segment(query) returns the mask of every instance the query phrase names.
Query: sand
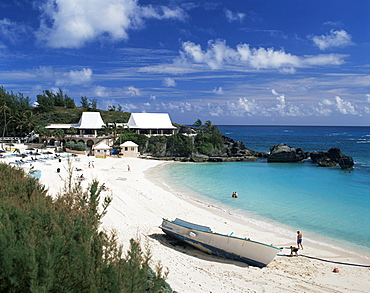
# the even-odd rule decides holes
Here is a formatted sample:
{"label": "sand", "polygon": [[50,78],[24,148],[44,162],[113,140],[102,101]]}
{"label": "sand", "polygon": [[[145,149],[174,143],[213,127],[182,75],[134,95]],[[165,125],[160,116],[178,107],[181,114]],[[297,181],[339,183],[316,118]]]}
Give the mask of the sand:
{"label": "sand", "polygon": [[[139,238],[144,246],[151,250],[153,266],[158,262],[169,271],[167,280],[173,290],[180,292],[351,292],[369,292],[370,284],[370,259],[357,254],[322,246],[304,239],[304,250],[299,250],[299,257],[289,257],[290,251],[288,247],[295,244],[296,230],[289,237],[260,227],[213,205],[206,204],[192,198],[188,195],[179,193],[162,180],[158,170],[165,164],[175,163],[135,158],[97,158],[80,155],[72,160],[73,168],[83,169],[79,171],[74,171],[74,178],[82,174],[87,179],[81,182],[84,188],[94,179],[107,186],[110,190],[102,192],[102,196],[107,195],[112,196],[113,200],[102,222],[102,227],[107,230],[114,229],[118,234],[119,240],[127,251],[130,238]],[[215,232],[228,234],[234,232],[235,236],[245,237],[284,248],[268,266],[262,269],[246,265],[246,264],[209,255],[185,245],[180,245],[166,237],[159,227],[163,217],[173,221],[176,217],[192,222],[208,226]],[[67,176],[68,159],[49,160],[32,163],[34,168],[41,171],[41,181],[49,190],[49,194],[54,195],[61,191]],[[29,163],[22,165],[27,172],[30,167]],[[0,161],[12,162],[15,158],[7,158]],[[340,273],[334,273],[333,268],[338,268]],[[60,173],[56,172],[59,167]],[[358,264],[363,266],[349,265]]]}

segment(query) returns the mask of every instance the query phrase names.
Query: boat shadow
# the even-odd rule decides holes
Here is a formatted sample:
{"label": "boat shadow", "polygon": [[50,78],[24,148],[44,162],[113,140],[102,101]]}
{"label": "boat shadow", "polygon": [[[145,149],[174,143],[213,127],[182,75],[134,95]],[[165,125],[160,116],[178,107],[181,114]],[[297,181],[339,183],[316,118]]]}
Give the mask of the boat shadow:
{"label": "boat shadow", "polygon": [[161,244],[167,247],[187,255],[189,256],[198,258],[207,261],[215,262],[219,263],[230,264],[241,267],[249,267],[248,263],[245,263],[221,257],[214,255],[208,254],[181,241],[173,238],[165,234],[155,233],[156,234],[147,235],[151,238],[157,241]]}

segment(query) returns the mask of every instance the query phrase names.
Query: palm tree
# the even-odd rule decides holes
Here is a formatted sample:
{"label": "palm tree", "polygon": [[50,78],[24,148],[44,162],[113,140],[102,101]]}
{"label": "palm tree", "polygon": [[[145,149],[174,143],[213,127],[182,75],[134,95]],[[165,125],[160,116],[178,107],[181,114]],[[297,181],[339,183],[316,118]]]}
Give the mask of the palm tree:
{"label": "palm tree", "polygon": [[15,118],[17,124],[16,128],[21,130],[21,133],[24,129],[24,133],[21,134],[27,134],[31,132],[37,124],[36,117],[33,113],[32,111],[27,111],[23,113],[22,112],[18,112]]}
{"label": "palm tree", "polygon": [[198,134],[202,134],[203,131],[202,122],[200,119],[198,119],[194,122],[193,126],[198,128],[197,129]]}
{"label": "palm tree", "polygon": [[4,143],[4,139],[7,125],[9,122],[9,121],[7,122],[6,112],[10,112],[10,108],[4,103],[4,105],[2,106],[0,106],[0,110],[3,114],[4,118],[4,123],[2,137],[2,148],[4,148],[3,143]]}

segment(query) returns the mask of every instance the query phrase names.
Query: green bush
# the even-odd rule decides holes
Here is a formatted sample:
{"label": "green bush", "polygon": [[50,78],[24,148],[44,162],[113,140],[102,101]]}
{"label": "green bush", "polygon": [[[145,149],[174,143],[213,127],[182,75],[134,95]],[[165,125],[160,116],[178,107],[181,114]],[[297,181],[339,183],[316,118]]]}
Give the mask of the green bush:
{"label": "green bush", "polygon": [[82,142],[75,143],[74,141],[68,141],[65,145],[66,148],[73,150],[81,151],[85,151],[86,149],[86,145]]}
{"label": "green bush", "polygon": [[80,186],[66,182],[65,191],[54,199],[47,195],[47,191],[35,178],[30,178],[22,171],[0,163],[0,180],[3,184],[0,192],[0,292],[136,292],[172,292],[171,288],[165,282],[166,273],[162,273],[162,269],[159,265],[154,272],[149,266],[151,256],[149,251],[143,252],[138,241],[132,239],[130,249],[124,258],[122,246],[118,244],[116,234],[103,232],[100,227],[101,221],[111,201],[110,197],[101,198],[99,182],[93,181],[87,191],[83,191]]}

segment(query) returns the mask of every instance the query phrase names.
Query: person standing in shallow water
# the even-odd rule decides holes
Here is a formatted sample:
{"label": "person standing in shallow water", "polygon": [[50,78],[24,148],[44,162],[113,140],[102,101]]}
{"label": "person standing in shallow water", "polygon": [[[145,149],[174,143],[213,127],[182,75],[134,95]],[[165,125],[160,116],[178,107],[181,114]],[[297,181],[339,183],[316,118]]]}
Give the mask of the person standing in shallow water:
{"label": "person standing in shallow water", "polygon": [[300,247],[303,251],[302,238],[302,233],[299,231],[297,231],[297,245],[299,249]]}

